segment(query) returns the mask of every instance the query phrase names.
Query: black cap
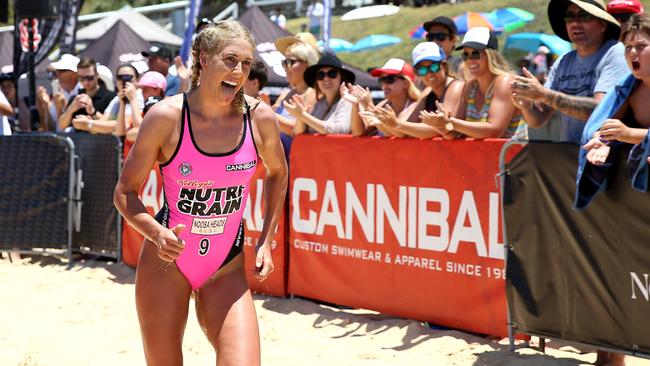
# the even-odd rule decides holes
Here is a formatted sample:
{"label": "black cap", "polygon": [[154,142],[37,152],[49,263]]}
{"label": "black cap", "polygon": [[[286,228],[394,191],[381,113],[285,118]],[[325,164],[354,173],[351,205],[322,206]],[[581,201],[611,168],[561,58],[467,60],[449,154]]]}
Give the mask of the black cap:
{"label": "black cap", "polygon": [[430,28],[434,25],[440,25],[446,27],[452,36],[457,34],[457,28],[454,21],[451,18],[443,16],[438,16],[432,20],[424,23],[423,27],[428,33]]}
{"label": "black cap", "polygon": [[171,50],[165,47],[155,45],[150,47],[148,51],[142,51],[141,53],[144,57],[157,56],[162,57],[160,58],[165,58],[171,61],[173,58]]}
{"label": "black cap", "polygon": [[14,80],[14,78],[13,73],[0,73],[0,81],[9,80]]}
{"label": "black cap", "polygon": [[203,18],[198,22],[197,26],[203,26],[212,24],[212,20],[208,18]]}

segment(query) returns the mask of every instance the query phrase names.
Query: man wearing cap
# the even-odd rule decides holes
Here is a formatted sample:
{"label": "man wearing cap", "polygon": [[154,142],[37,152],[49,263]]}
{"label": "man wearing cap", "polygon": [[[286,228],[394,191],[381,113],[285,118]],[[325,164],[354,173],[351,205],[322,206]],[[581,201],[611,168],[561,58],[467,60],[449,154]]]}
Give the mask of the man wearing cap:
{"label": "man wearing cap", "polygon": [[145,57],[147,57],[149,70],[155,71],[160,73],[166,77],[167,87],[165,91],[165,96],[171,96],[180,93],[181,81],[178,75],[172,75],[169,71],[173,58],[172,52],[167,48],[154,45],[147,51],[140,52]]}
{"label": "man wearing cap", "polygon": [[560,57],[553,65],[544,86],[527,70],[523,70],[525,76],[517,76],[510,86],[514,104],[521,110],[528,125],[534,128],[538,128],[544,125],[556,111],[561,112],[560,141],[579,142],[584,124],[606,91],[612,88],[621,77],[629,72],[624,55],[624,47],[618,40],[620,32],[620,25],[612,16],[605,11],[603,0],[550,0],[548,7],[549,20],[554,31],[558,36],[574,44],[575,49]]}
{"label": "man wearing cap", "polygon": [[62,130],[73,124],[82,124],[87,125],[92,123],[92,121],[101,117],[102,113],[116,94],[100,86],[96,63],[93,59],[85,58],[79,61],[77,68],[78,80],[82,87],[74,98],[71,99],[65,111],[60,117],[58,121],[58,128]]}
{"label": "man wearing cap", "polygon": [[[58,61],[52,63],[48,66],[48,70],[54,73],[54,79],[52,82],[52,95],[50,95],[45,87],[41,86],[37,86],[36,91],[36,109],[38,113],[41,124],[40,130],[47,131],[56,130],[58,126],[57,123],[59,116],[63,113],[71,98],[77,94],[81,86],[78,82],[77,71],[77,65],[80,59],[70,54],[63,54]],[[21,126],[29,126],[30,114],[27,105],[18,101],[21,106],[20,114]]]}
{"label": "man wearing cap", "polygon": [[431,20],[424,23],[423,28],[428,32],[426,37],[428,41],[437,43],[447,57],[447,64],[449,68],[449,72],[454,75],[462,78],[460,70],[461,69],[462,59],[458,56],[452,56],[457,40],[457,28],[453,20],[444,16],[439,16]]}

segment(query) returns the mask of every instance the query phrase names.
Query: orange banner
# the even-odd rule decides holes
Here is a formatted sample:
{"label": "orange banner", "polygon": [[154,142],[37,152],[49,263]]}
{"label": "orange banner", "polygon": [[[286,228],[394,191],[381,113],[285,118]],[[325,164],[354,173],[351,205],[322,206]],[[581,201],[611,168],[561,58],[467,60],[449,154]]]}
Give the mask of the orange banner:
{"label": "orange banner", "polygon": [[288,289],[290,293],[338,304],[377,310],[384,313],[431,322],[435,324],[479,333],[503,336],[507,334],[500,196],[495,182],[499,153],[505,140],[461,141],[356,138],[347,136],[301,136],[293,141],[291,157],[289,270]]}
{"label": "orange banner", "polygon": [[[263,191],[264,169],[261,163],[251,181],[248,198],[244,214],[245,242],[244,250],[245,254],[247,278],[252,291],[277,296],[286,296],[287,247],[286,243],[285,215],[281,215],[272,247],[272,255],[275,267],[274,271],[265,281],[261,283],[253,277],[253,272],[255,256],[254,247],[260,235],[263,223]],[[139,196],[150,214],[155,215],[159,210],[164,202],[164,197],[162,191],[162,179],[157,163],[150,173],[148,178],[140,189]],[[123,219],[122,238],[122,246],[123,260],[126,264],[136,267],[138,261],[141,248],[145,239]],[[133,143],[128,141],[125,144],[125,158]]]}
{"label": "orange banner", "polygon": [[271,274],[263,283],[254,278],[252,270],[255,263],[255,247],[260,236],[263,225],[264,206],[263,197],[263,186],[265,174],[264,165],[258,164],[257,170],[250,183],[249,194],[244,212],[245,244],[244,249],[245,255],[247,279],[252,291],[259,293],[268,294],[283,297],[287,295],[286,280],[288,265],[286,239],[285,214],[281,215],[278,221],[278,226],[272,242],[272,257],[274,265],[274,270]]}
{"label": "orange banner", "polygon": [[[155,164],[148,177],[140,189],[139,196],[149,213],[153,216],[160,210],[164,202],[164,197],[162,193],[162,179],[159,169],[158,164]],[[122,218],[122,260],[127,264],[136,268],[138,262],[141,249],[144,242],[144,237],[129,225],[127,221]],[[133,144],[132,141],[125,140],[124,145],[124,157],[126,158]]]}

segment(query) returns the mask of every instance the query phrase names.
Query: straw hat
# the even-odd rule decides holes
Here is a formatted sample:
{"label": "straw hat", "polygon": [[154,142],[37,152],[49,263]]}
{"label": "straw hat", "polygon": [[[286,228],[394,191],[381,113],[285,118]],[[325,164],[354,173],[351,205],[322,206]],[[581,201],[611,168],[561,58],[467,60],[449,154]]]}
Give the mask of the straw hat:
{"label": "straw hat", "polygon": [[555,34],[566,41],[571,42],[566,29],[566,25],[564,20],[564,16],[568,7],[572,3],[593,16],[607,22],[608,26],[605,33],[605,39],[618,39],[620,35],[620,25],[614,17],[606,11],[606,7],[603,0],[550,0],[547,10],[549,21]]}
{"label": "straw hat", "polygon": [[300,32],[292,36],[288,36],[276,39],[274,43],[277,50],[284,55],[287,49],[292,45],[296,43],[301,42],[305,43],[311,46],[320,54],[320,53],[317,41],[314,35],[310,33],[306,32]]}

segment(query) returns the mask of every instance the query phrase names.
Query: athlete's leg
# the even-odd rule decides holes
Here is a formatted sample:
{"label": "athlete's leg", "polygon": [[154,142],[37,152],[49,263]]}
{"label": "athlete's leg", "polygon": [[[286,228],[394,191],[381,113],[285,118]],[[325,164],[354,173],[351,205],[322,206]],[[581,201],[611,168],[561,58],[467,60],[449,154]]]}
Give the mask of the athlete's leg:
{"label": "athlete's leg", "polygon": [[182,340],[187,318],[191,286],[174,263],[165,262],[158,257],[155,245],[146,240],[140,256],[136,274],[136,304],[147,365],[151,366],[166,365],[182,365]]}
{"label": "athlete's leg", "polygon": [[222,268],[207,282],[198,290],[196,298],[196,309],[200,324],[209,340],[217,352],[217,364],[221,366],[242,365],[252,366],[260,365],[260,345],[258,325],[254,305],[244,271],[244,255],[241,253]]}

